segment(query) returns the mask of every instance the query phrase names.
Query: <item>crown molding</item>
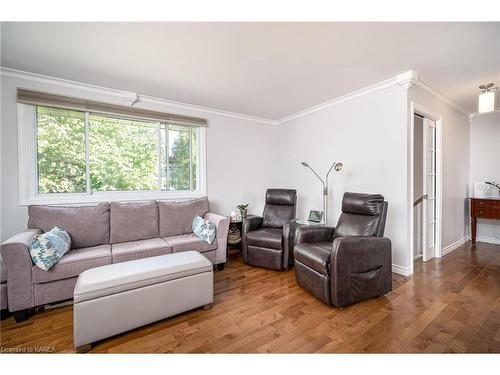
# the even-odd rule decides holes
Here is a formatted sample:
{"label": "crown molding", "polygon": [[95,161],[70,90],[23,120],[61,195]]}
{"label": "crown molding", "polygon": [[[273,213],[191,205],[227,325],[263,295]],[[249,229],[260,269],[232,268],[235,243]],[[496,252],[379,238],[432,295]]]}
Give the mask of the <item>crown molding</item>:
{"label": "crown molding", "polygon": [[285,116],[276,120],[276,124],[281,124],[310,114],[342,103],[386,88],[393,86],[398,83],[397,76],[392,78],[391,78],[366,87],[352,92],[342,96],[298,112]]}
{"label": "crown molding", "polygon": [[399,85],[408,90],[410,88],[415,84],[418,82],[418,73],[414,71],[410,70],[410,71],[405,72],[396,76],[396,80]]}
{"label": "crown molding", "polygon": [[418,87],[448,104],[462,113],[467,116],[471,114],[455,103],[449,98],[431,87],[419,78],[419,73],[411,70],[391,78],[366,87],[352,92],[342,96],[323,103],[309,108],[283,117],[277,120],[275,124],[282,124],[287,122],[313,113],[347,101],[356,98],[387,88],[396,85],[400,85],[403,89],[408,90],[413,86]]}
{"label": "crown molding", "polygon": [[40,83],[56,85],[63,88],[77,89],[91,93],[105,95],[113,97],[127,105],[133,105],[138,102],[163,105],[167,105],[173,107],[197,112],[217,115],[255,122],[270,125],[277,123],[274,120],[233,112],[187,103],[142,94],[128,91],[114,89],[87,83],[76,81],[30,72],[0,66],[0,72],[1,76],[11,77]]}
{"label": "crown molding", "polygon": [[481,113],[475,112],[474,112],[469,115],[469,119],[472,120],[477,119],[475,118],[486,116],[490,114],[499,113],[500,113],[500,108],[496,108],[495,110],[488,112]]}
{"label": "crown molding", "polygon": [[418,73],[410,70],[383,81],[374,84],[320,104],[311,107],[285,116],[275,120],[264,118],[187,103],[121,90],[114,89],[86,83],[35,73],[4,67],[0,67],[0,75],[36,82],[55,85],[65,88],[77,89],[93,93],[115,97],[117,101],[122,102],[127,105],[133,105],[138,102],[168,106],[186,110],[223,116],[270,125],[278,125],[342,103],[395,85],[399,85],[407,90],[414,86],[418,87],[453,107],[465,115],[470,116],[472,115],[443,94],[434,89],[420,79]]}
{"label": "crown molding", "polygon": [[452,101],[450,98],[433,88],[425,82],[420,79],[419,79],[415,82],[415,86],[425,91],[431,95],[437,98],[446,103],[460,112],[468,117],[472,114],[466,110],[459,105]]}

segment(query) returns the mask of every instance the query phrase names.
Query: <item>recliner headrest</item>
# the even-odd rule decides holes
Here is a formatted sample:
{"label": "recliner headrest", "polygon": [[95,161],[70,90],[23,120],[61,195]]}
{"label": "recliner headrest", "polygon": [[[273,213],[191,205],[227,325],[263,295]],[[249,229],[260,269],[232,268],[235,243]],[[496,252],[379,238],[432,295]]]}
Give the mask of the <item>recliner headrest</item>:
{"label": "recliner headrest", "polygon": [[384,197],[379,194],[367,194],[346,192],[343,197],[342,204],[342,212],[347,213],[363,215],[368,215],[373,216],[381,214],[383,206],[384,201]]}
{"label": "recliner headrest", "polygon": [[294,206],[296,203],[296,190],[292,189],[267,189],[266,194],[266,204],[277,205],[287,205]]}

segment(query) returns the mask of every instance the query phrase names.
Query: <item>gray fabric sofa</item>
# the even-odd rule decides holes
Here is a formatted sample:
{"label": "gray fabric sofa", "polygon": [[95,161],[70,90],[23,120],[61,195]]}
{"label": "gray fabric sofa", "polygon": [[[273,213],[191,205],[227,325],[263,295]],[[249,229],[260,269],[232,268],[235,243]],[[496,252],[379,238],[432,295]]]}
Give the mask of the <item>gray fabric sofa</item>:
{"label": "gray fabric sofa", "polygon": [[4,310],[7,309],[7,282],[6,269],[5,264],[2,257],[0,255],[0,310]]}
{"label": "gray fabric sofa", "polygon": [[[1,245],[1,254],[5,263],[7,284],[8,308],[18,322],[24,320],[28,317],[31,308],[72,298],[75,284],[79,274],[88,269],[108,264],[172,253],[193,250],[201,253],[221,270],[225,265],[229,219],[210,212],[209,201],[204,197],[186,202],[164,202],[160,201],[125,203],[103,203],[92,206],[66,207],[56,206],[29,206],[28,211],[29,217],[27,230],[12,237]],[[48,271],[44,271],[33,265],[29,252],[29,246],[34,235],[50,230],[56,226],[63,228],[72,236],[72,248]],[[216,224],[217,230],[217,238],[211,246],[192,234],[192,220],[196,214]]]}

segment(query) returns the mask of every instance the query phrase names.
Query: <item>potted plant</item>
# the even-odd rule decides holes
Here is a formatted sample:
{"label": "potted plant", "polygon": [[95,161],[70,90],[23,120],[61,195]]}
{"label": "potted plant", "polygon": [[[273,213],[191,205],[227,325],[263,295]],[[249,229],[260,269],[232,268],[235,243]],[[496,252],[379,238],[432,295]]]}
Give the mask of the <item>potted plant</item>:
{"label": "potted plant", "polygon": [[247,217],[247,208],[249,204],[241,204],[236,207],[240,210],[241,218],[243,219]]}

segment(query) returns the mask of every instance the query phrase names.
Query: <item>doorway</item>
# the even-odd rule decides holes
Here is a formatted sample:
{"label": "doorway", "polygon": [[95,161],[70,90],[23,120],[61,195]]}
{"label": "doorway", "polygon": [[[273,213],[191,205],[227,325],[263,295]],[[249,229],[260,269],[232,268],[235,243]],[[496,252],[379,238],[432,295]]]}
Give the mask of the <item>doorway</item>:
{"label": "doorway", "polygon": [[412,225],[411,262],[420,261],[426,262],[436,257],[440,257],[441,229],[440,221],[441,215],[441,183],[440,179],[441,159],[441,139],[440,132],[442,120],[431,114],[422,107],[412,103],[412,163],[411,204],[412,212],[411,219]]}

